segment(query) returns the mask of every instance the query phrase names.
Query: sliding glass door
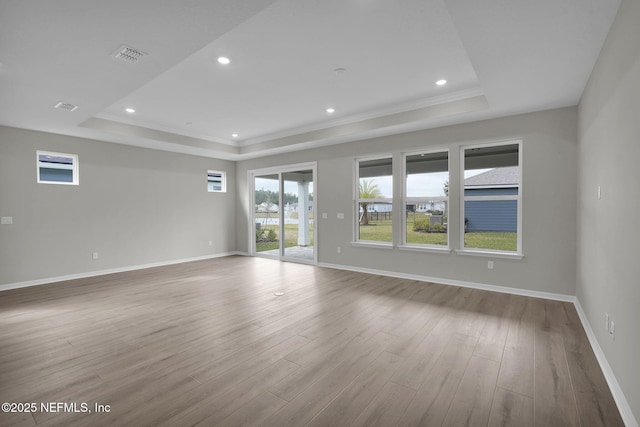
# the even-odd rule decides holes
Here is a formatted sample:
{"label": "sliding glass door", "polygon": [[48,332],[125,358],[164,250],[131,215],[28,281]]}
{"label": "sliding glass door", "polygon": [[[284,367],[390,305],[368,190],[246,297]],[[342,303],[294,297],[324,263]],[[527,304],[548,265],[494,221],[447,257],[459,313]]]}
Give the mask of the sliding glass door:
{"label": "sliding glass door", "polygon": [[256,237],[252,242],[252,254],[291,261],[316,262],[315,244],[316,234],[315,226],[314,189],[315,164],[302,165],[250,172],[250,181],[252,185],[253,201],[253,216],[250,226]]}

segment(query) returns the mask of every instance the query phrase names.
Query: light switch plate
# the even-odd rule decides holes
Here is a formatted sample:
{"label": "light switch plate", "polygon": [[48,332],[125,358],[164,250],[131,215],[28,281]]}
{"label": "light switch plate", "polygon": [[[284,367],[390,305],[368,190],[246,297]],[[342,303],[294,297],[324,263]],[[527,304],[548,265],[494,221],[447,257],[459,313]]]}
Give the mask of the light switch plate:
{"label": "light switch plate", "polygon": [[344,219],[344,213],[337,213],[337,219]]}
{"label": "light switch plate", "polygon": [[13,222],[13,218],[9,216],[10,217],[1,217],[1,224],[4,225],[11,225]]}

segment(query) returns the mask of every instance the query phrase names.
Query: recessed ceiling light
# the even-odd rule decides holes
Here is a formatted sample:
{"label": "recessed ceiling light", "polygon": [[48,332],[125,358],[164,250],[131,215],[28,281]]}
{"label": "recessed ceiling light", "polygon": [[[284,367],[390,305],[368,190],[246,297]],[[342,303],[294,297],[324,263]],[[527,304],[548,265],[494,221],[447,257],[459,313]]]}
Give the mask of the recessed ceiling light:
{"label": "recessed ceiling light", "polygon": [[220,64],[226,65],[230,63],[231,62],[229,58],[228,57],[220,56],[222,57],[218,57],[217,60]]}
{"label": "recessed ceiling light", "polygon": [[327,107],[326,112],[330,114],[335,112],[335,109],[333,108],[328,108]]}
{"label": "recessed ceiling light", "polygon": [[442,86],[446,84],[447,82],[447,80],[443,79],[439,79],[441,80],[436,81],[436,83],[438,86]]}
{"label": "recessed ceiling light", "polygon": [[124,110],[128,113],[135,113],[136,110],[132,108],[127,108]]}
{"label": "recessed ceiling light", "polygon": [[239,135],[237,133],[233,133],[230,135],[234,138],[237,138]]}

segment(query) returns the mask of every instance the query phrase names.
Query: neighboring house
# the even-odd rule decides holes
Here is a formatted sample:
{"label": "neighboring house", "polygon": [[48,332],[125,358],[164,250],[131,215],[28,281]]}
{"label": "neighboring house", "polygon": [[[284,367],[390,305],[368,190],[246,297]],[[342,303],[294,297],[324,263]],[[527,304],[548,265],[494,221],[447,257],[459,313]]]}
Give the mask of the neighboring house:
{"label": "neighboring house", "polygon": [[[367,207],[368,212],[392,212],[392,204],[390,203],[369,203]],[[362,206],[360,206],[359,209],[360,213],[364,212],[363,211]]]}
{"label": "neighboring house", "polygon": [[267,212],[274,213],[279,211],[279,208],[277,204],[276,204],[264,202],[256,206],[256,212]]}
{"label": "neighboring house", "polygon": [[446,203],[437,201],[433,201],[428,203],[418,203],[414,205],[407,205],[407,211],[412,212],[417,212],[424,213],[429,211],[433,212],[437,211],[444,212],[446,209]]}
{"label": "neighboring house", "polygon": [[[287,203],[284,208],[285,212],[298,212],[298,203]],[[310,201],[307,208],[309,212],[313,212],[313,202]]]}
{"label": "neighboring house", "polygon": [[[466,231],[494,231],[517,232],[517,200],[509,200],[493,199],[495,200],[465,200],[465,209]],[[464,196],[504,196],[517,195],[519,190],[519,167],[510,167],[496,168],[464,180]]]}

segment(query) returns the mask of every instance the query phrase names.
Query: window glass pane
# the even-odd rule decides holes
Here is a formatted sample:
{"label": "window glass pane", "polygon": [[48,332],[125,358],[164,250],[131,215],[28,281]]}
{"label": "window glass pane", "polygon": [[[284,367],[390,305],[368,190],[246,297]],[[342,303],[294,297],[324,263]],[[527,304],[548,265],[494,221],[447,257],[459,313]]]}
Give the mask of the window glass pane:
{"label": "window glass pane", "polygon": [[358,186],[358,235],[360,240],[387,242],[392,242],[392,200],[393,194],[392,161],[391,157],[373,160],[359,161],[358,166],[359,179]]}
{"label": "window glass pane", "polygon": [[448,246],[447,224],[448,220],[448,199],[449,187],[448,152],[421,153],[405,156],[406,186],[406,195],[405,204],[406,226],[404,243],[409,244]]}
{"label": "window glass pane", "polygon": [[492,200],[470,201],[465,201],[465,247],[468,248],[511,251],[517,251],[517,200]]}
{"label": "window glass pane", "polygon": [[509,144],[498,146],[465,149],[464,196],[464,247],[471,249],[480,249],[504,251],[518,251],[519,230],[518,200],[520,196],[519,144]]}
{"label": "window glass pane", "polygon": [[487,170],[495,168],[518,166],[519,156],[519,144],[505,145],[465,149],[465,178],[467,178],[467,171],[483,169]]}
{"label": "window glass pane", "polygon": [[283,203],[284,225],[283,230],[284,256],[289,258],[314,260],[314,220],[313,199],[314,184],[313,169],[286,172],[282,173],[283,193]]}
{"label": "window glass pane", "polygon": [[448,169],[448,152],[439,152],[437,153],[431,153],[406,156],[407,190],[406,197],[443,197],[448,196],[448,182],[449,178]]}
{"label": "window glass pane", "polygon": [[73,175],[77,173],[77,156],[73,155],[67,155],[56,153],[37,152],[38,166],[38,183],[52,183],[77,184],[77,178]]}
{"label": "window glass pane", "polygon": [[359,198],[364,199],[393,198],[392,171],[392,158],[381,159],[359,162],[359,179],[360,193]]}
{"label": "window glass pane", "polygon": [[224,172],[208,171],[208,192],[226,192],[226,175]]}
{"label": "window glass pane", "polygon": [[280,232],[280,216],[279,199],[280,197],[279,178],[278,174],[256,176],[254,180],[255,192],[254,197],[256,245],[256,252],[263,252],[268,255],[279,256],[280,242],[279,236]]}
{"label": "window glass pane", "polygon": [[439,245],[444,246],[448,246],[447,226],[448,228],[447,217],[448,208],[447,202],[440,199],[435,200],[426,200],[418,202],[406,204],[406,213],[407,217],[406,222],[406,244],[412,244]]}

